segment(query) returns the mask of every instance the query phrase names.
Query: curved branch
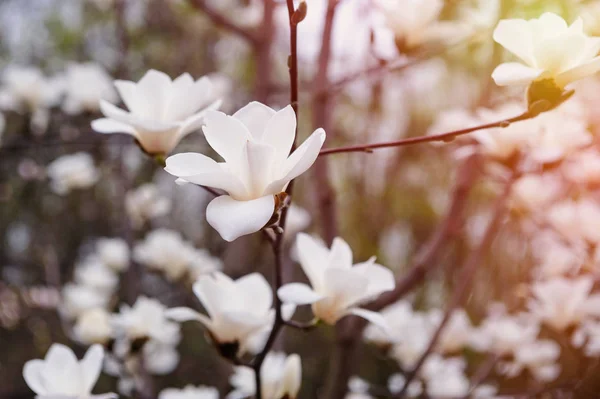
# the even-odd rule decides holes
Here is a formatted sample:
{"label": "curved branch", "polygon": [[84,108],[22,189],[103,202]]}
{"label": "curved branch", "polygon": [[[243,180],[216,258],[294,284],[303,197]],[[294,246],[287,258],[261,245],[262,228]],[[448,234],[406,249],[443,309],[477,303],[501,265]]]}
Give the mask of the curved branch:
{"label": "curved branch", "polygon": [[259,43],[259,39],[254,32],[247,30],[236,24],[210,7],[205,0],[189,0],[189,3],[196,9],[201,11],[205,14],[212,20],[214,24],[232,32],[251,43],[252,45],[256,45]]}

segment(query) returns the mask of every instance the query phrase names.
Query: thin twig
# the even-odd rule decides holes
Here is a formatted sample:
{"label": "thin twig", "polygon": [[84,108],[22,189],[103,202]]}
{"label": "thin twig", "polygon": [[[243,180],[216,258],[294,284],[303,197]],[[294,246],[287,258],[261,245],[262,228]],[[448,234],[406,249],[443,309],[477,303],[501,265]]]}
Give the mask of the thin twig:
{"label": "thin twig", "polygon": [[235,34],[251,43],[252,45],[256,45],[260,42],[255,33],[249,30],[245,29],[231,21],[209,6],[205,0],[189,0],[189,3],[195,8],[201,11],[209,17],[215,25],[217,25]]}
{"label": "thin twig", "polygon": [[460,399],[469,399],[473,393],[476,388],[480,386],[483,382],[490,374],[498,362],[500,358],[497,354],[490,354],[479,366],[475,371],[471,379],[470,384],[470,389],[468,393]]}
{"label": "thin twig", "polygon": [[464,266],[457,280],[458,284],[453,293],[447,306],[447,309],[441,322],[432,337],[425,352],[423,353],[413,368],[406,376],[406,380],[403,388],[397,396],[399,399],[404,397],[411,383],[417,376],[420,370],[425,363],[427,359],[433,352],[445,328],[454,312],[462,303],[468,295],[468,288],[472,281],[484,255],[488,251],[498,232],[505,214],[506,205],[514,183],[517,179],[518,173],[514,172],[506,184],[503,191],[496,201],[493,208],[493,216],[486,229],[483,237],[477,249],[471,253]]}
{"label": "thin twig", "polygon": [[504,128],[515,122],[531,119],[536,116],[527,111],[520,115],[504,120],[467,128],[439,134],[406,138],[401,140],[386,142],[359,145],[343,147],[322,149],[319,156],[341,153],[358,152],[363,152],[370,153],[374,150],[384,148],[398,147],[403,146],[428,142],[444,141],[445,142],[451,141],[458,136],[464,135],[470,133],[481,130],[493,128]]}

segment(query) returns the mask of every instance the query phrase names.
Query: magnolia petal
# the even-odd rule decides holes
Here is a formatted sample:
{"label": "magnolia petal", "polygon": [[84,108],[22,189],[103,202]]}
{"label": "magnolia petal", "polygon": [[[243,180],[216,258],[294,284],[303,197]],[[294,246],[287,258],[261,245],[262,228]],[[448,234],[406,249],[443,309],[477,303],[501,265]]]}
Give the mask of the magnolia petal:
{"label": "magnolia petal", "polygon": [[248,201],[238,201],[229,196],[224,195],[216,198],[209,203],[206,212],[206,217],[209,224],[218,231],[222,238],[230,242],[241,236],[256,232],[263,228],[273,215],[275,204],[274,196],[269,195],[256,199]]}
{"label": "magnolia petal", "polygon": [[500,86],[519,85],[528,84],[540,76],[544,70],[540,70],[523,65],[523,64],[511,62],[512,63],[504,63],[495,68],[492,74],[492,77],[496,84]]}
{"label": "magnolia petal", "polygon": [[266,127],[270,120],[276,113],[273,109],[259,102],[254,101],[248,104],[233,114],[233,118],[237,119],[244,124],[252,136],[257,140],[262,140],[263,135],[266,131]]}
{"label": "magnolia petal", "polygon": [[285,397],[296,398],[301,386],[302,376],[302,369],[300,356],[296,354],[292,354],[287,357],[284,365],[283,378],[281,382],[281,386],[280,391],[277,397],[281,398]]}
{"label": "magnolia petal", "polygon": [[381,329],[387,334],[391,336],[392,335],[388,324],[384,317],[379,313],[359,308],[352,308],[347,310],[346,314],[350,314],[353,315],[358,316],[365,319],[374,325]]}
{"label": "magnolia petal", "polygon": [[109,393],[101,394],[91,396],[90,399],[116,399],[119,397],[116,393],[112,393],[113,392]]}
{"label": "magnolia petal", "polygon": [[292,180],[306,171],[315,161],[318,156],[324,142],[326,135],[324,130],[319,128],[285,160],[283,170],[284,172],[282,177],[272,183],[265,189],[265,193],[275,193],[279,191]]}
{"label": "magnolia petal", "polygon": [[282,316],[283,320],[288,321],[292,318],[296,310],[296,305],[294,304],[288,303],[284,303],[282,306]]}
{"label": "magnolia petal", "polygon": [[145,101],[145,106],[148,118],[151,116],[155,119],[159,119],[158,116],[162,115],[171,97],[172,82],[170,77],[163,72],[151,69],[143,76],[137,84],[138,96]]}
{"label": "magnolia petal", "polygon": [[247,141],[245,147],[245,162],[242,161],[243,168],[246,172],[245,181],[250,196],[255,197],[267,194],[276,194],[274,193],[264,193],[264,190],[272,179],[272,166],[276,155],[275,148],[270,145],[255,141]]}
{"label": "magnolia petal", "polygon": [[234,287],[234,282],[227,276],[222,273],[218,272],[212,276],[206,275],[201,276],[193,285],[193,291],[200,301],[211,318],[215,318],[219,314],[225,309],[227,308],[228,304],[232,299],[230,294]]}
{"label": "magnolia petal", "polygon": [[53,365],[56,368],[61,369],[65,367],[70,367],[78,364],[78,360],[72,350],[68,347],[64,345],[55,343],[50,348],[47,353],[45,357],[45,361],[49,364]]}
{"label": "magnolia petal", "polygon": [[273,293],[271,287],[264,277],[264,276],[259,273],[252,273],[242,277],[235,281],[236,289],[245,305],[254,312],[263,310],[266,312],[271,308],[273,300]]}
{"label": "magnolia petal", "polygon": [[99,133],[104,133],[108,134],[115,133],[124,133],[132,135],[137,136],[135,129],[130,125],[107,118],[101,118],[95,120],[91,122],[91,126],[93,130]]}
{"label": "magnolia petal", "polygon": [[233,195],[242,196],[246,194],[246,189],[242,182],[235,176],[227,171],[219,164],[212,159],[202,154],[196,153],[180,153],[166,158],[165,171],[188,182],[200,185],[224,190]]}
{"label": "magnolia petal", "polygon": [[584,78],[592,75],[600,71],[600,56],[599,56],[586,63],[566,71],[556,76],[555,81],[559,87],[563,87],[573,82]]}
{"label": "magnolia petal", "polygon": [[323,278],[324,272],[327,266],[327,260],[329,256],[329,252],[322,242],[305,233],[298,233],[296,240],[297,255],[301,266],[312,286],[315,289],[320,291],[323,284]]}
{"label": "magnolia petal", "polygon": [[335,303],[341,308],[347,308],[361,301],[366,295],[368,291],[368,279],[352,270],[347,270],[335,268],[328,268],[324,274],[324,279],[326,290],[326,296],[329,298],[335,298]]}
{"label": "magnolia petal", "polygon": [[289,155],[296,135],[296,126],[297,122],[295,113],[292,107],[289,105],[276,113],[268,122],[265,128],[264,135],[262,139],[263,142],[268,144],[275,148],[277,156],[275,161],[277,165],[282,165]]}
{"label": "magnolia petal", "polygon": [[101,372],[104,356],[104,350],[102,346],[98,344],[95,344],[90,347],[84,356],[80,363],[82,379],[82,389],[87,393],[91,393],[91,392],[99,377]]}
{"label": "magnolia petal", "polygon": [[173,308],[165,310],[165,317],[173,320],[179,322],[194,321],[198,321],[203,322],[203,319],[206,319],[206,316],[190,308],[186,307],[177,307]]}
{"label": "magnolia petal", "polygon": [[222,100],[218,99],[199,112],[185,119],[180,128],[179,133],[179,140],[186,136],[190,133],[200,128],[204,122],[205,117],[207,112],[211,110],[215,110],[219,109],[222,104]]}
{"label": "magnolia petal", "polygon": [[493,39],[509,51],[524,61],[529,65],[535,65],[533,57],[532,31],[528,21],[517,19],[504,19],[499,22],[493,33]]}
{"label": "magnolia petal", "polygon": [[371,298],[384,292],[393,290],[395,287],[395,277],[391,270],[383,266],[374,263],[374,257],[369,261],[364,263],[358,264],[353,267],[353,271],[360,273],[368,279],[369,285],[366,295]]}
{"label": "magnolia petal", "polygon": [[141,119],[137,116],[127,112],[104,100],[100,100],[100,108],[103,114],[109,118],[123,123],[131,125],[139,129],[149,132],[161,132],[175,129],[177,128],[177,124],[173,122],[164,122],[153,119],[149,119],[155,117],[156,113],[147,119]]}
{"label": "magnolia petal", "polygon": [[328,263],[329,267],[332,267],[344,269],[350,269],[352,266],[353,255],[350,246],[341,237],[336,237],[333,241],[330,251],[328,259]]}
{"label": "magnolia petal", "polygon": [[218,111],[209,110],[204,117],[205,126],[202,128],[206,139],[210,146],[227,162],[234,166],[239,164],[244,146],[247,141],[252,139],[250,133],[243,123],[235,118]]}
{"label": "magnolia petal", "polygon": [[130,112],[134,114],[146,117],[152,117],[146,112],[145,101],[139,98],[137,90],[137,86],[134,82],[122,80],[116,80],[114,84],[116,88],[119,93],[122,100]]}
{"label": "magnolia petal", "polygon": [[38,395],[44,395],[48,393],[44,385],[42,373],[44,368],[44,361],[37,359],[26,362],[23,369],[23,376],[25,381],[31,390],[35,392]]}
{"label": "magnolia petal", "polygon": [[278,289],[277,293],[282,302],[286,303],[290,303],[298,305],[303,305],[312,304],[324,298],[324,296],[316,292],[309,286],[305,284],[301,283],[291,283],[283,286]]}

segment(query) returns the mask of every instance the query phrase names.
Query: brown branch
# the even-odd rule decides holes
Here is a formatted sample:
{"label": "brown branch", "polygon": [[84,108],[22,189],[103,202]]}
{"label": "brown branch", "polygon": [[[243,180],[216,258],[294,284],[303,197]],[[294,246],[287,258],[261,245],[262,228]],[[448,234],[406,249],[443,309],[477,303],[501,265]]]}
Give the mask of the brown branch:
{"label": "brown branch", "polygon": [[398,147],[415,144],[441,141],[448,142],[459,136],[481,130],[493,128],[505,128],[516,122],[533,118],[538,115],[527,111],[522,114],[505,120],[494,122],[472,127],[439,134],[406,138],[401,140],[386,142],[359,145],[335,148],[322,149],[319,156],[341,153],[358,152],[364,152],[369,153],[376,149]]}
{"label": "brown branch", "polygon": [[209,17],[215,25],[219,26],[233,33],[246,40],[254,46],[258,44],[259,40],[255,33],[249,30],[245,29],[231,21],[230,20],[213,9],[207,4],[206,0],[189,0],[189,3],[196,9],[201,11]]}
{"label": "brown branch", "polygon": [[404,397],[411,383],[416,377],[429,356],[432,354],[445,328],[454,312],[464,301],[467,298],[469,291],[468,289],[485,254],[490,248],[501,226],[505,213],[508,200],[513,186],[518,176],[518,172],[513,172],[512,176],[506,184],[504,190],[495,202],[493,209],[493,216],[486,229],[482,239],[476,250],[471,253],[466,262],[457,280],[458,284],[453,293],[447,306],[447,309],[441,322],[432,337],[426,350],[421,356],[411,371],[406,374],[406,380],[403,388],[397,396],[399,399]]}
{"label": "brown branch", "polygon": [[257,40],[254,44],[255,55],[256,59],[256,72],[254,94],[255,100],[263,103],[267,102],[271,90],[272,68],[273,65],[271,57],[272,53],[272,45],[275,34],[274,16],[275,6],[274,0],[263,0],[263,17],[259,33]]}

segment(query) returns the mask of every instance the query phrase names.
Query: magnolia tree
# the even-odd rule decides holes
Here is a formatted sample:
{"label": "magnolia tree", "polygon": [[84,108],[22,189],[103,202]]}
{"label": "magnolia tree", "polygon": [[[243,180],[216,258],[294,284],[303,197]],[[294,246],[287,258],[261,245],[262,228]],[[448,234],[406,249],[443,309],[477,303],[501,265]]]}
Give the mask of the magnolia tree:
{"label": "magnolia tree", "polygon": [[[113,79],[99,63],[72,63],[51,78],[35,67],[13,63],[4,69],[0,97],[4,137],[1,171],[17,176],[2,184],[3,281],[0,288],[2,339],[9,343],[23,321],[35,345],[19,360],[14,347],[5,348],[0,372],[15,363],[32,395],[41,399],[140,398],[144,399],[451,398],[537,397],[570,399],[593,391],[600,353],[600,292],[596,281],[600,259],[599,152],[596,139],[600,86],[600,7],[594,2],[567,2],[399,0],[97,1],[74,6],[82,15],[109,16],[116,43],[111,43]],[[168,18],[185,20],[206,43],[205,77],[181,71],[192,55],[180,62],[178,77],[149,67],[162,64],[135,47],[145,34],[141,14],[165,36],[184,29],[166,30]],[[19,270],[38,270],[43,287]],[[95,45],[98,60],[109,59],[106,47]],[[30,221],[48,214],[49,220],[38,228]],[[252,91],[242,84],[254,72]],[[64,148],[60,158],[48,149]],[[183,47],[191,41],[173,39]]]}

